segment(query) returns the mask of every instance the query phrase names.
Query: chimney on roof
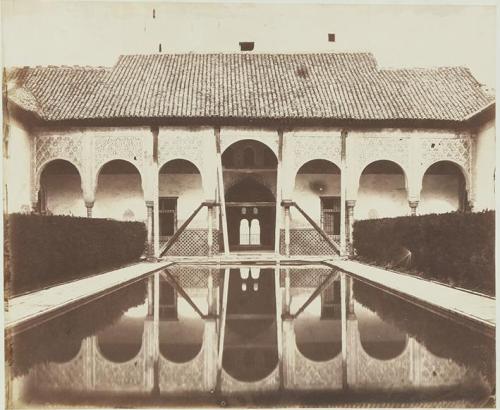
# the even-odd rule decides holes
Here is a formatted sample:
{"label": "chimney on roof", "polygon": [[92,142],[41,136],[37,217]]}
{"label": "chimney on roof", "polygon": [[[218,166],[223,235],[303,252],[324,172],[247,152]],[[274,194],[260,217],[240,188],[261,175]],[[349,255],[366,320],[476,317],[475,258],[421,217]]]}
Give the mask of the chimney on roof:
{"label": "chimney on roof", "polygon": [[335,33],[329,33],[328,36],[328,41],[331,42],[335,42]]}
{"label": "chimney on roof", "polygon": [[239,42],[240,47],[240,51],[250,51],[254,50],[254,42]]}

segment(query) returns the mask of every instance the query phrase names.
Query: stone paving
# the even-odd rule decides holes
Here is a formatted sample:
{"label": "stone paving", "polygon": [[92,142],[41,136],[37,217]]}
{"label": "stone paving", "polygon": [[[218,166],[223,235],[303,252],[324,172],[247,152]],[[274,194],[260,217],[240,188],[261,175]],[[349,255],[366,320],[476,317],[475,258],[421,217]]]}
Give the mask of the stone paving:
{"label": "stone paving", "polygon": [[143,262],[97,275],[66,283],[13,298],[7,303],[4,318],[5,329],[8,331],[16,326],[18,326],[44,315],[48,315],[59,309],[75,305],[83,300],[92,296],[121,286],[150,274],[171,265],[171,261],[163,261],[161,262]]}
{"label": "stone paving", "polygon": [[393,293],[399,294],[434,310],[458,316],[471,322],[475,323],[492,335],[495,333],[496,319],[496,299],[465,290],[455,288],[409,275],[349,260],[333,260],[324,263],[339,268],[355,278],[366,281],[383,288]]}

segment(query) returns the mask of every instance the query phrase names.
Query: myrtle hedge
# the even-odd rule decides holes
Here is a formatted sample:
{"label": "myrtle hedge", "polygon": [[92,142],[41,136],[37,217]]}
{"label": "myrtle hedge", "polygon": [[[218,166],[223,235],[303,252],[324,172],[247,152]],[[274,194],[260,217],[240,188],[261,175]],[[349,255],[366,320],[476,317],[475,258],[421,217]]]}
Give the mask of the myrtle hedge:
{"label": "myrtle hedge", "polygon": [[103,219],[80,218],[67,216],[46,216],[34,214],[11,214],[4,218],[4,271],[5,289],[10,296],[90,275],[138,261],[145,249],[146,232],[145,225],[140,222],[125,222]]}
{"label": "myrtle hedge", "polygon": [[486,211],[481,213],[453,213],[378,219],[358,221],[354,222],[353,243],[357,258],[366,262],[407,272],[452,285],[494,295],[495,291],[495,211]]}

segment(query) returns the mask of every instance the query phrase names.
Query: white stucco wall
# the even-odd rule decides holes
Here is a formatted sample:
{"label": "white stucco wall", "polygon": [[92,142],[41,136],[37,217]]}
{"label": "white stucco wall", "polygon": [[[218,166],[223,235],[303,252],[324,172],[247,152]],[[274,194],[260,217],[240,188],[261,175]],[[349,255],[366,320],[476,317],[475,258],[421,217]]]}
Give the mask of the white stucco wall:
{"label": "white stucco wall", "polygon": [[459,176],[455,175],[431,175],[425,174],[423,180],[420,201],[417,210],[417,214],[443,213],[457,211],[459,208]]}
{"label": "white stucco wall", "polygon": [[[205,199],[205,194],[202,185],[201,175],[197,174],[160,174],[159,179],[159,197],[178,197],[177,204],[177,227],[179,228],[182,224]],[[190,223],[188,228],[207,228],[207,210],[205,206]]]}
{"label": "white stucco wall", "polygon": [[132,211],[133,215],[132,220],[145,221],[147,217],[147,212],[142,190],[140,176],[137,174],[101,174],[98,179],[98,183],[93,212],[93,217],[110,218],[120,220],[127,220],[124,213],[128,210]]}
{"label": "white stucco wall", "polygon": [[[320,196],[340,196],[340,175],[330,174],[297,174],[292,199],[314,220],[319,224],[321,219],[321,203]],[[291,218],[290,223],[291,228],[312,228],[305,218],[294,208],[290,208],[290,215]],[[321,184],[325,189],[321,192],[315,192],[311,186],[312,183]]]}
{"label": "white stucco wall", "polygon": [[48,174],[44,178],[44,186],[46,202],[46,209],[55,215],[59,215],[86,216],[86,210],[81,187],[81,180],[79,174],[52,175]]}
{"label": "white stucco wall", "polygon": [[495,145],[496,132],[494,119],[482,126],[478,131],[476,137],[476,148],[474,161],[473,176],[475,191],[475,206],[474,210],[478,211],[486,209],[495,209],[494,175],[496,162],[495,157],[496,150]]}
{"label": "white stucco wall", "polygon": [[14,121],[10,121],[9,128],[7,152],[4,152],[4,204],[7,212],[11,213],[31,210],[31,199],[30,195],[31,181],[31,150],[32,138],[28,131],[23,128]]}
{"label": "white stucco wall", "polygon": [[408,215],[410,211],[405,187],[404,176],[396,174],[363,174],[360,178],[360,182],[357,199],[354,211],[354,215],[355,219],[372,219]]}

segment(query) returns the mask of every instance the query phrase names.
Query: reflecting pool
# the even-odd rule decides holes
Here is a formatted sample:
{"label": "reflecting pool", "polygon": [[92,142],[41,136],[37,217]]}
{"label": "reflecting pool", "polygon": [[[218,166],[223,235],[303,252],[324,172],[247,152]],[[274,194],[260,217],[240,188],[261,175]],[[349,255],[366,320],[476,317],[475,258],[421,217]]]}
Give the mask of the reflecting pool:
{"label": "reflecting pool", "polygon": [[64,408],[70,406],[125,407],[210,406],[289,407],[304,406],[449,407],[494,406],[495,366],[495,340],[354,279],[335,269],[312,265],[296,266],[191,266],[178,264],[43,323],[9,336],[6,342],[9,360],[7,374],[11,381],[9,400],[13,408],[54,406]]}

